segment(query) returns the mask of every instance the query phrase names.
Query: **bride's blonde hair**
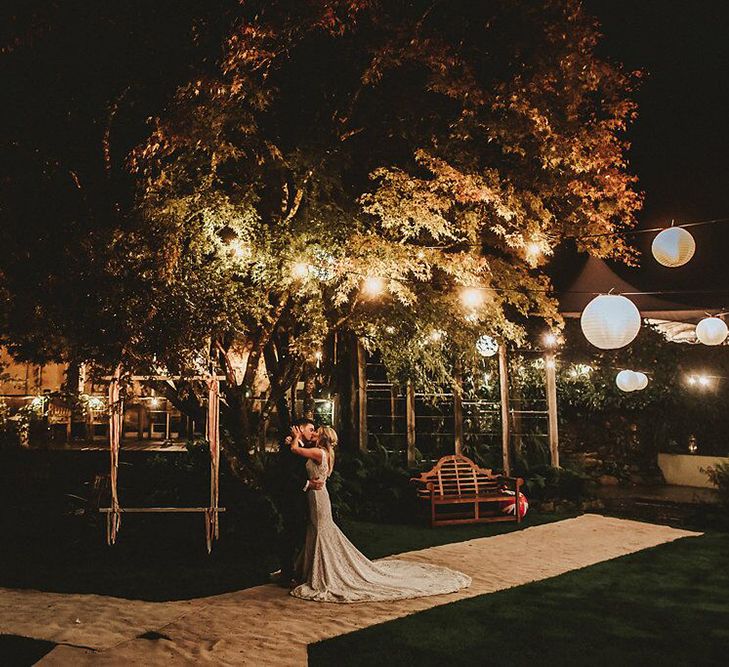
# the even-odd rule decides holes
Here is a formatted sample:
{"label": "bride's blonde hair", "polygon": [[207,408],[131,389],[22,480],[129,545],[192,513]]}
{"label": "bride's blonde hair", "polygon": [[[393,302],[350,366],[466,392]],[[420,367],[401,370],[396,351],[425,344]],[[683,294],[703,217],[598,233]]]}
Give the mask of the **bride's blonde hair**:
{"label": "bride's blonde hair", "polygon": [[322,426],[319,430],[319,436],[317,442],[317,446],[327,452],[329,461],[329,468],[328,475],[331,475],[334,466],[335,454],[334,449],[337,445],[338,441],[338,437],[336,431],[332,428],[328,426]]}

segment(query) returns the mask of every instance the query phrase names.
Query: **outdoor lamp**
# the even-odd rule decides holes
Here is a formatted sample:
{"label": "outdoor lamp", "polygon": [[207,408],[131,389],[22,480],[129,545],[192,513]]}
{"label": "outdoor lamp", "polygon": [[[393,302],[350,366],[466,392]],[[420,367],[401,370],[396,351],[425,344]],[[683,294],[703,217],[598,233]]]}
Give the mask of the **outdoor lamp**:
{"label": "outdoor lamp", "polygon": [[698,340],[702,343],[709,346],[714,346],[723,343],[726,338],[729,331],[725,322],[717,317],[708,317],[701,320],[696,327],[696,335]]}
{"label": "outdoor lamp", "polygon": [[670,227],[660,232],[654,239],[652,245],[652,254],[657,261],[664,266],[671,267],[678,267],[684,265],[694,256],[696,245],[694,238],[686,229],[679,227]]}
{"label": "outdoor lamp", "polygon": [[630,392],[637,390],[640,384],[640,379],[637,373],[631,370],[621,370],[616,377],[616,384],[621,391]]}
{"label": "outdoor lamp", "polygon": [[646,388],[648,384],[648,378],[646,374],[641,372],[634,372],[638,379],[638,385],[635,389],[639,391]]}
{"label": "outdoor lamp", "polygon": [[601,349],[617,349],[627,345],[634,340],[639,331],[641,323],[640,313],[634,304],[624,296],[607,294],[595,297],[586,307],[582,313],[580,322],[583,333],[591,344]]}

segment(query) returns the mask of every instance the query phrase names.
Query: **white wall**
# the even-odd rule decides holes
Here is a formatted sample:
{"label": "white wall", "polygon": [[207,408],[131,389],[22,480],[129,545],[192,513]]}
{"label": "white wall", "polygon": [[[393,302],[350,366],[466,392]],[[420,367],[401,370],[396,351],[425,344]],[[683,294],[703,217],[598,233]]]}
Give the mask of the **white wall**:
{"label": "white wall", "polygon": [[710,483],[706,474],[700,471],[704,468],[713,467],[719,463],[729,464],[729,457],[701,456],[699,455],[658,453],[658,464],[668,484],[709,488],[716,488]]}

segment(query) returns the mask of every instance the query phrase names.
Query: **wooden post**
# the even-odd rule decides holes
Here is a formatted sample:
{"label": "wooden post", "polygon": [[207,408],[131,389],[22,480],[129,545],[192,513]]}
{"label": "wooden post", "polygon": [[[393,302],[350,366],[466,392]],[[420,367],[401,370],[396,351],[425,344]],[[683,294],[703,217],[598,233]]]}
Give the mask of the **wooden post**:
{"label": "wooden post", "polygon": [[361,342],[357,340],[356,348],[357,366],[357,392],[358,414],[357,426],[358,436],[359,450],[365,453],[368,449],[367,410],[367,397],[366,352]]}
{"label": "wooden post", "polygon": [[461,456],[463,441],[463,421],[462,392],[463,386],[461,368],[457,363],[454,374],[453,400],[454,416],[454,453]]}
{"label": "wooden post", "polygon": [[407,463],[409,467],[413,467],[415,464],[416,426],[415,417],[415,394],[414,387],[411,382],[408,382],[406,388],[406,411]]}
{"label": "wooden post", "polygon": [[545,354],[546,390],[548,417],[549,440],[551,464],[554,467],[559,467],[559,450],[557,400],[556,383],[556,362],[554,353],[549,352]]}
{"label": "wooden post", "polygon": [[144,438],[143,407],[141,403],[137,403],[137,440],[141,442]]}
{"label": "wooden post", "polygon": [[504,474],[508,477],[511,473],[510,440],[509,388],[508,367],[507,353],[503,341],[499,346],[499,371],[502,425],[502,445],[503,467]]}
{"label": "wooden post", "polygon": [[397,404],[397,391],[395,385],[391,385],[390,390],[390,432],[393,437],[396,432],[397,424],[397,418],[396,414]]}

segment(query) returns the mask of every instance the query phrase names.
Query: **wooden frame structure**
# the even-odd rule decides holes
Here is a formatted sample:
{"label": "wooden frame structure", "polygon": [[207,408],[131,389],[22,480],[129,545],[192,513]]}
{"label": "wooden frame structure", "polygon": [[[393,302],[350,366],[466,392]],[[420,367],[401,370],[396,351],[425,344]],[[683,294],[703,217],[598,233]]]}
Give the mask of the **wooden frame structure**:
{"label": "wooden frame structure", "polygon": [[219,382],[225,376],[218,376],[212,372],[208,375],[188,377],[178,376],[146,375],[132,376],[132,380],[167,380],[180,379],[205,381],[208,386],[208,403],[206,435],[210,446],[211,467],[210,472],[210,503],[208,507],[120,507],[117,490],[119,452],[121,437],[123,414],[123,402],[120,389],[122,373],[122,366],[117,366],[112,376],[108,378],[110,466],[111,507],[100,508],[99,511],[106,514],[106,537],[108,546],[115,543],[121,524],[121,514],[126,513],[203,513],[207,551],[211,553],[213,541],[219,538],[219,513],[226,510],[219,506],[219,473],[220,439],[219,414],[220,407]]}
{"label": "wooden frame structure", "polygon": [[[501,424],[501,443],[503,463],[503,471],[506,476],[511,475],[512,463],[511,449],[512,422],[518,413],[510,407],[509,358],[505,346],[500,344],[498,354]],[[550,462],[553,467],[559,467],[559,446],[556,378],[556,356],[554,352],[545,351],[543,356],[544,364]],[[366,353],[358,341],[356,351],[356,365],[355,369],[356,391],[353,397],[352,410],[355,422],[353,430],[358,434],[359,451],[367,451],[368,432],[367,423],[367,388]],[[413,386],[409,381],[404,388],[405,398],[405,431],[407,466],[415,467],[416,435],[416,394]],[[458,367],[455,374],[456,385],[453,389],[453,414],[454,454],[460,455],[464,441],[463,418],[463,404],[461,384],[461,371]],[[394,425],[394,394],[390,394],[391,420]]]}

